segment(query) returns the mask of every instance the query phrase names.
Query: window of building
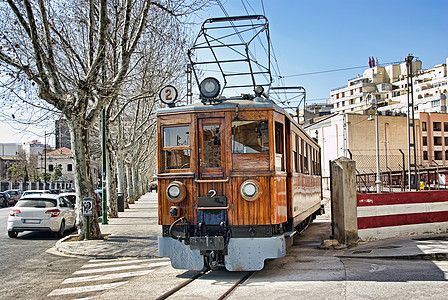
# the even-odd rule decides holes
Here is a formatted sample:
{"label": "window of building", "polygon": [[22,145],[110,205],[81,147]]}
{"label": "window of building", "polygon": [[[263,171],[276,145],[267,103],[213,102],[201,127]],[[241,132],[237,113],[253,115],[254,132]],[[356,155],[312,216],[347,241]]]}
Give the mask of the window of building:
{"label": "window of building", "polygon": [[444,131],[447,132],[448,132],[448,122],[444,122]]}
{"label": "window of building", "polygon": [[431,105],[432,107],[436,107],[440,106],[440,100],[435,100],[431,102]]}
{"label": "window of building", "polygon": [[351,105],[353,105],[355,101],[355,99],[351,99],[350,102]]}
{"label": "window of building", "polygon": [[445,146],[448,146],[448,137],[444,137],[444,140]]}
{"label": "window of building", "polygon": [[423,146],[427,146],[427,137],[425,136],[423,136]]}
{"label": "window of building", "polygon": [[434,145],[437,146],[441,146],[442,144],[442,138],[440,137],[434,136]]}
{"label": "window of building", "polygon": [[422,131],[427,131],[427,123],[426,122],[422,122]]}
{"label": "window of building", "polygon": [[433,131],[441,131],[441,122],[433,122]]}
{"label": "window of building", "polygon": [[446,150],[445,153],[445,160],[448,160],[448,150]]}
{"label": "window of building", "polygon": [[67,164],[67,171],[69,171],[69,172],[73,171],[72,164]]}
{"label": "window of building", "polygon": [[51,172],[53,172],[54,168],[54,165],[50,164],[48,166],[48,170]]}
{"label": "window of building", "polygon": [[442,160],[442,151],[434,151],[434,154],[435,160]]}
{"label": "window of building", "polygon": [[423,151],[423,160],[428,160],[428,152],[427,151]]}

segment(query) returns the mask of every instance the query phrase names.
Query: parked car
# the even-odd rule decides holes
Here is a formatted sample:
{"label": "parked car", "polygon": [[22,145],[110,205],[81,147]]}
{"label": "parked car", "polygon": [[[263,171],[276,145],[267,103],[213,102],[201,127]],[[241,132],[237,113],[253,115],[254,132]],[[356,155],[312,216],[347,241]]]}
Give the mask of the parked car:
{"label": "parked car", "polygon": [[158,181],[156,180],[154,180],[150,182],[149,187],[149,191],[152,192],[154,190],[156,193],[158,189]]}
{"label": "parked car", "polygon": [[58,196],[58,198],[63,197],[75,206],[76,204],[76,193],[72,192],[66,192],[64,193],[60,193]]}
{"label": "parked car", "polygon": [[14,197],[15,203],[20,199],[20,198],[22,194],[22,190],[18,189],[10,189],[12,190],[8,190],[4,191],[7,192],[13,199]]}
{"label": "parked car", "polygon": [[33,195],[40,194],[51,194],[50,190],[27,190],[23,192],[22,197],[33,194]]}
{"label": "parked car", "polygon": [[8,218],[7,229],[9,237],[16,238],[19,232],[28,231],[50,231],[56,233],[58,237],[63,237],[65,230],[75,227],[76,215],[73,205],[63,197],[58,197],[54,195],[42,193],[43,194],[34,194],[23,196],[11,210]]}
{"label": "parked car", "polygon": [[51,189],[48,191],[52,194],[60,194],[60,190],[58,189]]}
{"label": "parked car", "polygon": [[7,207],[12,206],[15,204],[15,200],[9,194],[5,192],[0,192],[0,206],[3,208]]}

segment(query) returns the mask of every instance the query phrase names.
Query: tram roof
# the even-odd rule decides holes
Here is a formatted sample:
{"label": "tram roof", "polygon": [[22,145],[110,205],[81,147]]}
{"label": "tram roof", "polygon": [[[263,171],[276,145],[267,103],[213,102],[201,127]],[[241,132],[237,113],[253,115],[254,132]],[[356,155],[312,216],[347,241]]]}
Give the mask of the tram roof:
{"label": "tram roof", "polygon": [[156,112],[161,114],[165,113],[182,112],[191,111],[213,110],[230,109],[234,109],[237,105],[241,108],[272,108],[283,111],[284,110],[270,100],[265,100],[262,102],[257,102],[252,100],[232,99],[226,99],[220,103],[208,104],[210,103],[203,104],[202,102],[198,102],[188,105],[172,107],[160,108]]}

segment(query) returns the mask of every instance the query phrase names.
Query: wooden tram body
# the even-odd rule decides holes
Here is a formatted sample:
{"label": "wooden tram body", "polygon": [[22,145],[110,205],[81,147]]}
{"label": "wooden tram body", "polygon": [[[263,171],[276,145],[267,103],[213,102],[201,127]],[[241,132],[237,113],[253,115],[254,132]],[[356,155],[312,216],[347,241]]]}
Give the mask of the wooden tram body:
{"label": "wooden tram body", "polygon": [[178,107],[160,109],[157,115],[158,137],[158,207],[159,223],[164,230],[159,240],[159,256],[170,257],[173,268],[201,270],[204,266],[214,268],[224,266],[230,271],[263,269],[265,259],[283,257],[286,251],[285,236],[296,230],[302,230],[321,210],[322,198],[320,148],[284,110],[269,100],[261,97],[252,97],[252,99],[228,99],[221,103],[204,105],[200,103]]}

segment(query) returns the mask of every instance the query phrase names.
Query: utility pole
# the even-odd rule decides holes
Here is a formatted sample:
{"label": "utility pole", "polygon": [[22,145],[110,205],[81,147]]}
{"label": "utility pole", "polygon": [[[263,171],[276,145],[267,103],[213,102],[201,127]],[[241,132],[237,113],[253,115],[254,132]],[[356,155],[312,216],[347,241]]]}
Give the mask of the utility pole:
{"label": "utility pole", "polygon": [[106,108],[105,107],[102,111],[101,116],[101,129],[102,135],[101,133],[102,143],[101,142],[102,150],[102,224],[107,224],[107,205],[106,184],[106,173],[107,167],[106,162],[107,164],[106,153],[107,149],[106,148],[106,135],[105,112]]}
{"label": "utility pole", "polygon": [[[417,184],[418,180],[417,175],[416,144],[415,127],[414,111],[413,88],[413,82],[412,78],[413,74],[412,69],[412,62],[414,58],[410,53],[405,59],[407,72],[407,105],[408,137],[408,190],[411,191],[411,168],[414,167],[414,177],[415,189],[418,190]],[[411,157],[413,161],[411,164]],[[411,150],[413,155],[411,156]]]}

